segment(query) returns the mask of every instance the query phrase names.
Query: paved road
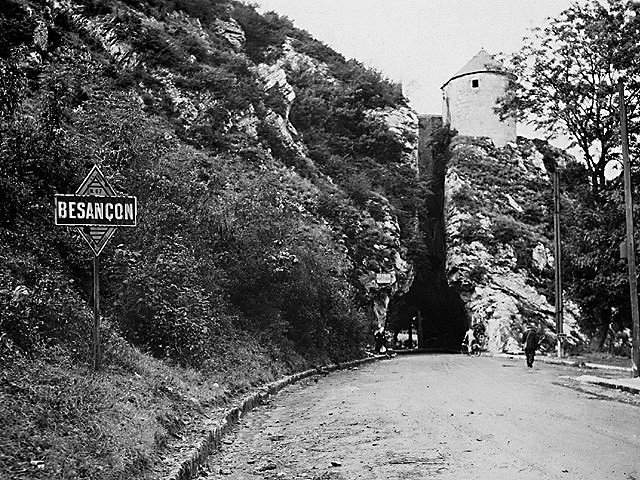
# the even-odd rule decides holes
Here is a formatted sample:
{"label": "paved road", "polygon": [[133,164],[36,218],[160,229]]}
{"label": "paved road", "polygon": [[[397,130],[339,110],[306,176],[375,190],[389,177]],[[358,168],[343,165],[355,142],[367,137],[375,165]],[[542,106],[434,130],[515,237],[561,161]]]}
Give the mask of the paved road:
{"label": "paved road", "polygon": [[246,416],[225,441],[220,452],[212,456],[201,478],[252,479],[472,479],[598,479],[640,479],[640,406],[638,397],[594,387],[580,387],[567,376],[581,374],[577,369],[536,363],[534,370],[527,369],[522,360],[456,355],[411,355],[375,363],[353,370],[338,372],[289,387],[263,406]]}

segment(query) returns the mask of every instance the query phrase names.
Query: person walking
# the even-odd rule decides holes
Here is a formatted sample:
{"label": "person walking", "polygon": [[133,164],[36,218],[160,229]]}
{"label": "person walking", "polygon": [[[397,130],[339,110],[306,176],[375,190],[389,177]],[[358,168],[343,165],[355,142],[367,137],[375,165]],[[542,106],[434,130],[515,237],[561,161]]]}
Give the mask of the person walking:
{"label": "person walking", "polygon": [[374,334],[375,344],[375,353],[382,354],[386,353],[385,341],[384,328],[385,327],[382,327],[377,330],[376,330]]}
{"label": "person walking", "polygon": [[538,337],[533,324],[529,324],[527,330],[523,334],[522,341],[525,353],[527,365],[530,369],[533,367],[535,352],[538,346]]}

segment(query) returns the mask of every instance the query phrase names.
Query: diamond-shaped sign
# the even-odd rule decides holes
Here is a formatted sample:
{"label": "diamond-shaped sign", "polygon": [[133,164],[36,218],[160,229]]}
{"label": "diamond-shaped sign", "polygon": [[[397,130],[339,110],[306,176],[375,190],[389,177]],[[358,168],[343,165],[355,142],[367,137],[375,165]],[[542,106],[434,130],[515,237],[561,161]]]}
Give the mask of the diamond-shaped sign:
{"label": "diamond-shaped sign", "polygon": [[55,195],[56,210],[55,215],[57,225],[77,226],[81,235],[87,242],[97,256],[115,232],[117,226],[136,226],[137,202],[135,197],[117,196],[114,190],[110,185],[98,167],[94,165],[74,195]]}
{"label": "diamond-shaped sign", "polygon": [[[115,196],[115,192],[96,164],[94,165],[76,192],[77,195],[86,195],[88,194],[102,196]],[[96,255],[99,255],[106,244],[116,231],[116,227],[96,226],[91,225],[77,228],[83,238],[87,241]]]}
{"label": "diamond-shaped sign", "polygon": [[94,165],[77,190],[75,195],[91,195],[112,196],[117,195],[102,173],[97,165]]}

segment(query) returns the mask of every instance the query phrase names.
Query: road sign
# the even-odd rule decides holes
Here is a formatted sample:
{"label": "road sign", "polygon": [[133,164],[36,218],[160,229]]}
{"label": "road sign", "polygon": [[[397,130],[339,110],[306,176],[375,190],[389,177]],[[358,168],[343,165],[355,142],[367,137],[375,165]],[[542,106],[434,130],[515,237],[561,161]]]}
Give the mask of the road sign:
{"label": "road sign", "polygon": [[136,197],[118,196],[103,175],[98,166],[94,165],[74,195],[65,194],[55,195],[55,224],[65,226],[75,226],[94,252],[93,273],[93,292],[94,314],[93,343],[94,370],[99,370],[101,365],[99,283],[99,254],[113,234],[118,226],[136,227],[137,207]]}
{"label": "road sign", "polygon": [[381,285],[385,284],[389,284],[393,283],[393,275],[389,273],[380,273],[376,274],[376,280],[377,284]]}
{"label": "road sign", "polygon": [[135,197],[109,197],[93,195],[57,195],[55,199],[56,209],[56,224],[68,226],[135,226],[135,214],[136,206]]}
{"label": "road sign", "polygon": [[74,195],[55,195],[55,225],[77,226],[81,235],[87,242],[96,255],[100,253],[108,241],[115,232],[115,227],[120,226],[132,227],[136,226],[137,208],[136,197],[126,196],[117,196],[97,165],[94,165]]}

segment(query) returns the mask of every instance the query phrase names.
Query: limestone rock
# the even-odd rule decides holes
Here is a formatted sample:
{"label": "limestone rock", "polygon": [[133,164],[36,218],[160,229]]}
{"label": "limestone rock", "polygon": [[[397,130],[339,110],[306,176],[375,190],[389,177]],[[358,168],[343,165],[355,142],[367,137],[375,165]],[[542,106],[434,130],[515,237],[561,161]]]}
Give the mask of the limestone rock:
{"label": "limestone rock", "polygon": [[417,171],[418,167],[418,155],[417,142],[419,123],[418,115],[409,107],[391,108],[387,108],[372,110],[366,112],[370,117],[379,118],[386,124],[389,130],[403,146],[403,155],[404,161]]}
{"label": "limestone rock", "polygon": [[118,20],[114,16],[102,18],[98,17],[87,18],[79,12],[77,7],[67,1],[63,1],[55,4],[56,8],[60,9],[75,27],[82,32],[102,45],[105,51],[119,64],[125,68],[132,69],[138,65],[138,61],[137,54],[130,45],[119,38],[116,29]]}
{"label": "limestone rock", "polygon": [[[548,227],[547,211],[541,207],[547,197],[551,195],[551,181],[542,162],[542,156],[531,141],[520,139],[517,145],[494,149],[488,141],[469,137],[456,137],[452,143],[452,155],[445,180],[445,214],[447,218],[447,272],[449,284],[459,292],[473,323],[485,323],[489,350],[511,352],[518,347],[524,323],[534,321],[543,335],[543,348],[553,350],[556,340],[554,307],[547,297],[550,293],[547,287],[553,278],[552,232]],[[577,326],[577,307],[567,298],[564,311],[564,331],[573,343],[580,343],[584,338]],[[499,176],[493,172],[504,172]]]}
{"label": "limestone rock", "polygon": [[292,44],[292,38],[286,38],[282,47],[283,53],[281,58],[277,60],[277,65],[295,72],[303,71],[309,74],[317,75],[321,75],[330,80],[333,80],[330,73],[328,65],[313,58],[303,53],[296,51]]}
{"label": "limestone rock", "polygon": [[232,46],[237,51],[242,50],[246,42],[245,32],[235,19],[231,18],[227,20],[216,19],[214,26],[216,34],[217,34],[225,38]]}
{"label": "limestone rock", "polygon": [[[368,262],[367,267],[359,279],[365,290],[367,297],[372,301],[374,320],[374,329],[377,330],[385,327],[389,303],[391,299],[408,292],[413,282],[415,273],[412,264],[405,260],[403,256],[405,252],[400,246],[400,228],[397,218],[391,211],[391,207],[386,199],[380,197],[370,201],[376,201],[384,217],[372,223],[370,227],[380,232],[380,242],[373,245],[373,249],[377,252],[370,260],[376,260]],[[389,274],[389,282],[379,281],[378,274]]]}
{"label": "limestone rock", "polygon": [[539,271],[542,271],[546,268],[554,266],[554,260],[552,255],[550,249],[541,243],[538,243],[532,252],[532,266]]}
{"label": "limestone rock", "polygon": [[[361,229],[354,229],[354,235],[365,232],[375,232],[375,241],[368,245],[368,256],[359,267],[359,285],[371,303],[375,324],[373,329],[384,328],[389,304],[392,298],[408,292],[414,277],[413,267],[405,258],[406,252],[401,247],[399,222],[386,198],[378,197],[368,201],[376,204],[376,209],[381,215],[375,219],[363,215],[360,220]],[[273,64],[258,64],[256,71],[267,95],[277,95],[282,102],[282,111],[270,111],[265,120],[277,133],[283,145],[301,160],[311,164],[306,147],[299,137],[298,133],[289,120],[289,111],[296,98],[294,90],[287,80],[287,72],[303,72],[323,76],[333,82],[327,65],[295,50],[292,39],[286,39],[282,47],[282,54]],[[383,109],[366,112],[370,116],[381,119],[404,147],[404,161],[417,172],[418,160],[418,117],[408,106],[397,109]],[[377,282],[379,272],[390,275],[391,282],[381,284]]]}

